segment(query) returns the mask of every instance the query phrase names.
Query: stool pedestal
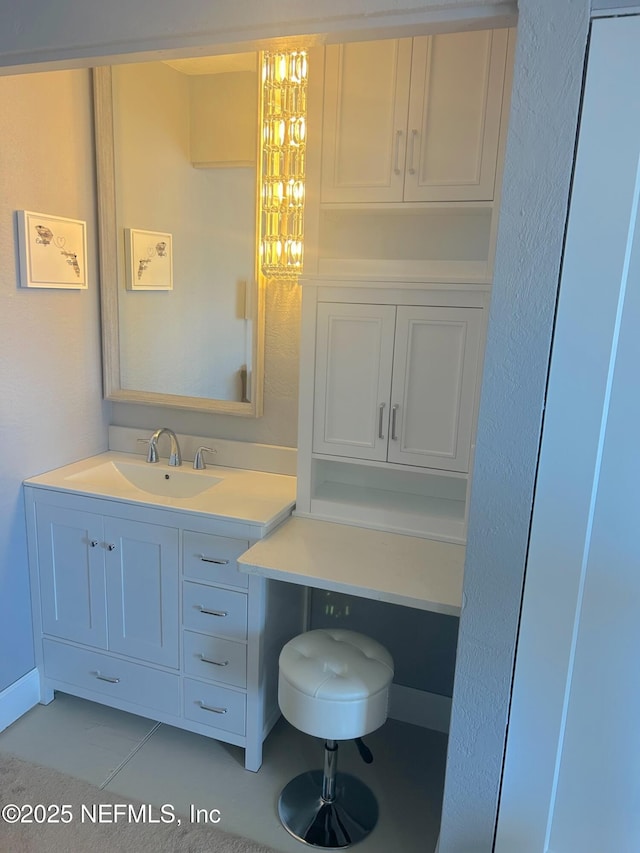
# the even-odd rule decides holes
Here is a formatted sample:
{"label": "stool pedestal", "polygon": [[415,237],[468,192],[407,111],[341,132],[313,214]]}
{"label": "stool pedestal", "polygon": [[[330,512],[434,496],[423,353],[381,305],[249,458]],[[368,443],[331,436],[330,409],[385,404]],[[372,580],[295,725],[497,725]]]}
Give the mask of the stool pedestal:
{"label": "stool pedestal", "polygon": [[287,831],[297,839],[309,845],[327,849],[347,848],[366,837],[376,825],[378,814],[377,801],[368,787],[357,778],[349,774],[337,772],[337,742],[328,739],[325,743],[324,770],[309,771],[298,776],[285,786],[278,801],[278,811],[281,822]]}

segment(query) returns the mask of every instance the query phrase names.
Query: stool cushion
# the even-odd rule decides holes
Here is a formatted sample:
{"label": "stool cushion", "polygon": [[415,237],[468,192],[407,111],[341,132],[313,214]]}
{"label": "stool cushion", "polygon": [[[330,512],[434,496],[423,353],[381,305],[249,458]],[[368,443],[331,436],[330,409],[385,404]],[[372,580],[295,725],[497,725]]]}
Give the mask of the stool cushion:
{"label": "stool cushion", "polygon": [[279,660],[279,680],[278,697],[281,710],[286,719],[297,728],[309,734],[328,739],[349,739],[362,736],[382,725],[387,718],[389,689],[393,676],[393,661],[389,653],[381,644],[362,634],[344,629],[320,629],[307,632],[292,639],[282,649]]}

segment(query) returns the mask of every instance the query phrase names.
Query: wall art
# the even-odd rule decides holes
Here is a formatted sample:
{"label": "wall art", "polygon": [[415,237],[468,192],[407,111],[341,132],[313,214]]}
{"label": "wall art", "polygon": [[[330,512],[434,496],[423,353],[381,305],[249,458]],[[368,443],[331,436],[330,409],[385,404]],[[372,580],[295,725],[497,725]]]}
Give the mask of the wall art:
{"label": "wall art", "polygon": [[172,257],[172,234],[134,229],[125,229],[125,249],[127,272],[127,289],[132,290],[173,290]]}
{"label": "wall art", "polygon": [[20,286],[31,288],[87,289],[86,232],[86,222],[25,210],[17,211],[20,278]]}

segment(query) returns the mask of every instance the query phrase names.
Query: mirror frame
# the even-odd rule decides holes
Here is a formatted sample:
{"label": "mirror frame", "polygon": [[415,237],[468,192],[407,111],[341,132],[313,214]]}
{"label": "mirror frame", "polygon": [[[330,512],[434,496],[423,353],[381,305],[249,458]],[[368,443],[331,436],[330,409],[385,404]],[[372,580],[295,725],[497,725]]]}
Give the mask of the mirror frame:
{"label": "mirror frame", "polygon": [[[100,286],[103,366],[103,397],[111,401],[135,403],[204,412],[257,418],[263,415],[264,357],[264,331],[265,309],[264,280],[258,269],[256,236],[256,311],[252,341],[251,386],[253,399],[249,402],[232,401],[126,389],[121,387],[118,298],[119,288],[117,258],[120,250],[116,211],[115,158],[111,66],[93,68],[94,113],[98,215]],[[256,180],[256,230],[259,222],[259,174]]]}

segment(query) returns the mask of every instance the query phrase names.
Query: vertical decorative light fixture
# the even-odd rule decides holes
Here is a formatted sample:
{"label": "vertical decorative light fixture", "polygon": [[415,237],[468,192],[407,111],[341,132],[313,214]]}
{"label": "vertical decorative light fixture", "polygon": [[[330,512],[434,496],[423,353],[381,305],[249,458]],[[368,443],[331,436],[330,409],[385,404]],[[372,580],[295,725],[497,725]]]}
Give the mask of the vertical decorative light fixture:
{"label": "vertical decorative light fixture", "polygon": [[306,135],[307,79],[308,66],[306,50],[263,51],[262,59],[261,134],[261,206],[260,229],[260,262],[262,273],[266,278],[291,278],[301,273],[303,261]]}

